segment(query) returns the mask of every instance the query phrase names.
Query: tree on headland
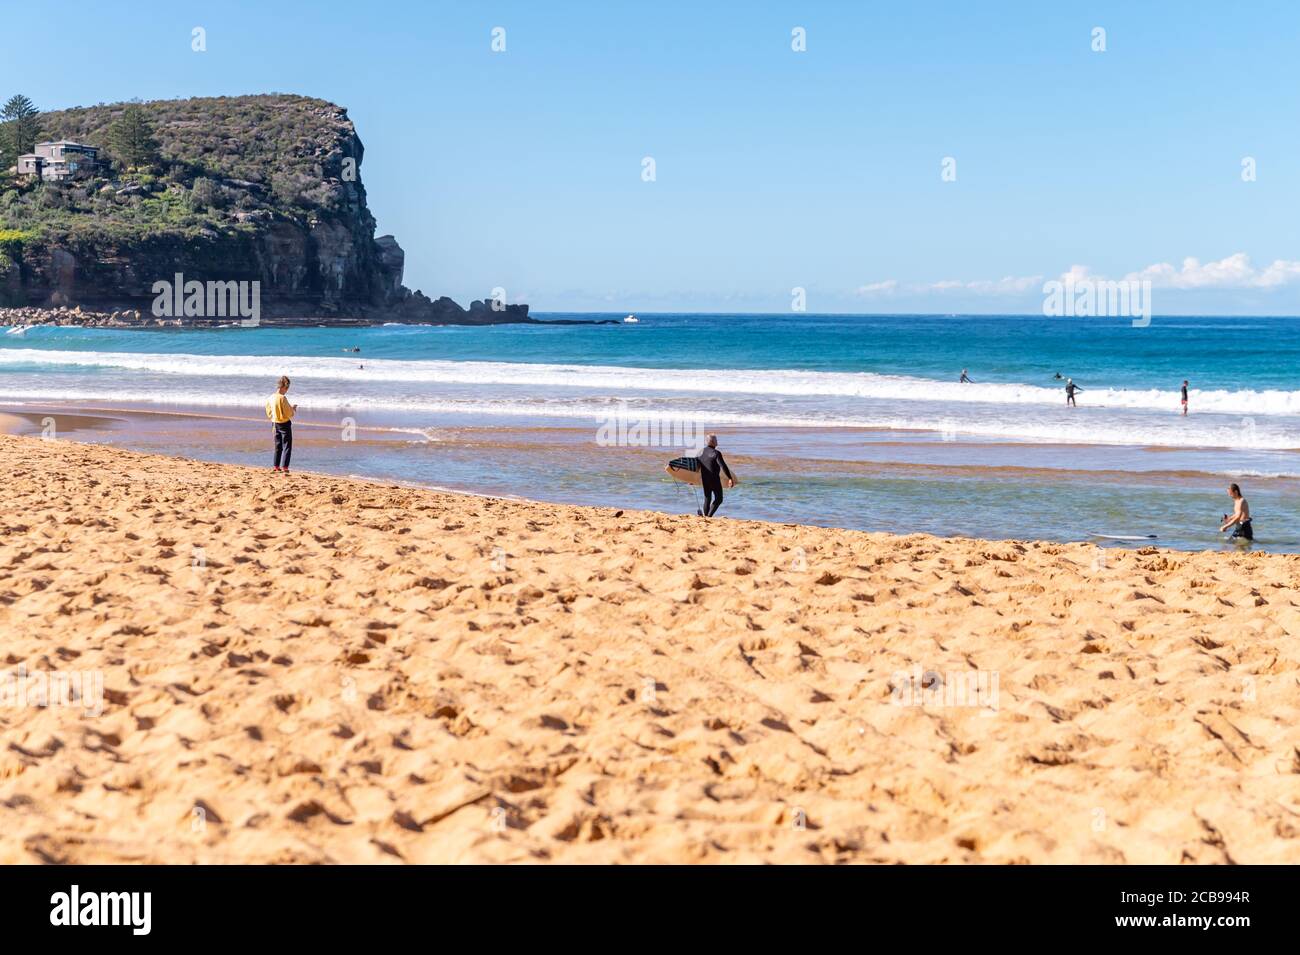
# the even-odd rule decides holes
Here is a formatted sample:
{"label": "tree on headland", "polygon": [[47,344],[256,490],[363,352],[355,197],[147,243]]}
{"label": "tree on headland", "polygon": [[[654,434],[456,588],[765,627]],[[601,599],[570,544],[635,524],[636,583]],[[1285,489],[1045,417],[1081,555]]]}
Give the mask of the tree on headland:
{"label": "tree on headland", "polygon": [[159,149],[152,126],[144,110],[137,104],[128,104],[119,118],[110,125],[108,132],[108,144],[113,155],[127,168],[144,168],[152,165],[159,160]]}
{"label": "tree on headland", "polygon": [[16,162],[19,155],[33,152],[41,131],[40,113],[30,99],[24,95],[18,94],[11,97],[0,110],[0,153],[4,169]]}

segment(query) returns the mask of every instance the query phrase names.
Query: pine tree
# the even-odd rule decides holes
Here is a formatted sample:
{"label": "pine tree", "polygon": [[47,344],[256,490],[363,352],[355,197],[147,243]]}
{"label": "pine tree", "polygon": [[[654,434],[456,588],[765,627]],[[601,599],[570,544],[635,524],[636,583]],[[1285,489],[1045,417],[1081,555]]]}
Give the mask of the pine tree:
{"label": "pine tree", "polygon": [[19,94],[10,98],[0,110],[0,160],[5,168],[15,163],[19,155],[33,152],[36,143],[41,133],[40,113],[30,99],[23,95]]}
{"label": "pine tree", "polygon": [[122,114],[108,129],[108,143],[112,152],[126,168],[143,168],[153,164],[159,160],[159,149],[152,126],[145,112],[139,105],[131,104],[125,107]]}

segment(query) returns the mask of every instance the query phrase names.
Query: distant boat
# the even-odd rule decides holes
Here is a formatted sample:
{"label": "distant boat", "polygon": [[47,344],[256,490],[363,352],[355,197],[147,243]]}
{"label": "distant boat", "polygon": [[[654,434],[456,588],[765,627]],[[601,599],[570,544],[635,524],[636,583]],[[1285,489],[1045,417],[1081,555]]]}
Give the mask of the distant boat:
{"label": "distant boat", "polygon": [[623,319],[623,323],[638,323],[639,319],[634,315],[629,315]]}

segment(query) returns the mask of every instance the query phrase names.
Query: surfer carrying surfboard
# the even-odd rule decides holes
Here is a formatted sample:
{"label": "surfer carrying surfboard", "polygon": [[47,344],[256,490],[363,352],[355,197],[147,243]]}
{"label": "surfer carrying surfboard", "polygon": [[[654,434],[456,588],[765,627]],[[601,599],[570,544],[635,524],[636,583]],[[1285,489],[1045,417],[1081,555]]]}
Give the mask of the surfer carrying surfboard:
{"label": "surfer carrying surfboard", "polygon": [[704,501],[703,509],[697,512],[699,516],[710,517],[715,514],[723,501],[721,475],[725,472],[728,488],[735,487],[735,479],[720,451],[717,450],[717,434],[708,434],[706,446],[697,457],[700,468],[701,485],[703,489]]}
{"label": "surfer carrying surfboard", "polygon": [[1242,495],[1238,484],[1233,483],[1229,486],[1228,493],[1235,503],[1233,515],[1223,515],[1223,523],[1220,528],[1220,532],[1226,532],[1230,527],[1234,528],[1230,538],[1253,541],[1253,532],[1249,506],[1247,502]]}

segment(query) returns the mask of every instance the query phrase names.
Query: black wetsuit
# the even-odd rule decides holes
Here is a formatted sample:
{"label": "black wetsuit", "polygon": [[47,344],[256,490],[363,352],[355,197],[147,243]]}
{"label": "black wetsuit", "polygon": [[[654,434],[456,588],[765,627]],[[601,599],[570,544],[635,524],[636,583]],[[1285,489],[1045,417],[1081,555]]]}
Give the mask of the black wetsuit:
{"label": "black wetsuit", "polygon": [[1243,539],[1249,541],[1253,541],[1253,534],[1252,519],[1249,516],[1234,526],[1230,535],[1230,539]]}
{"label": "black wetsuit", "polygon": [[703,516],[708,517],[716,513],[723,500],[721,474],[725,473],[729,480],[735,480],[722,455],[716,448],[707,447],[697,456],[700,466],[700,472],[704,498]]}
{"label": "black wetsuit", "polygon": [[1075,393],[1083,390],[1071,382],[1070,382],[1064,387],[1067,395],[1067,404],[1075,404]]}

